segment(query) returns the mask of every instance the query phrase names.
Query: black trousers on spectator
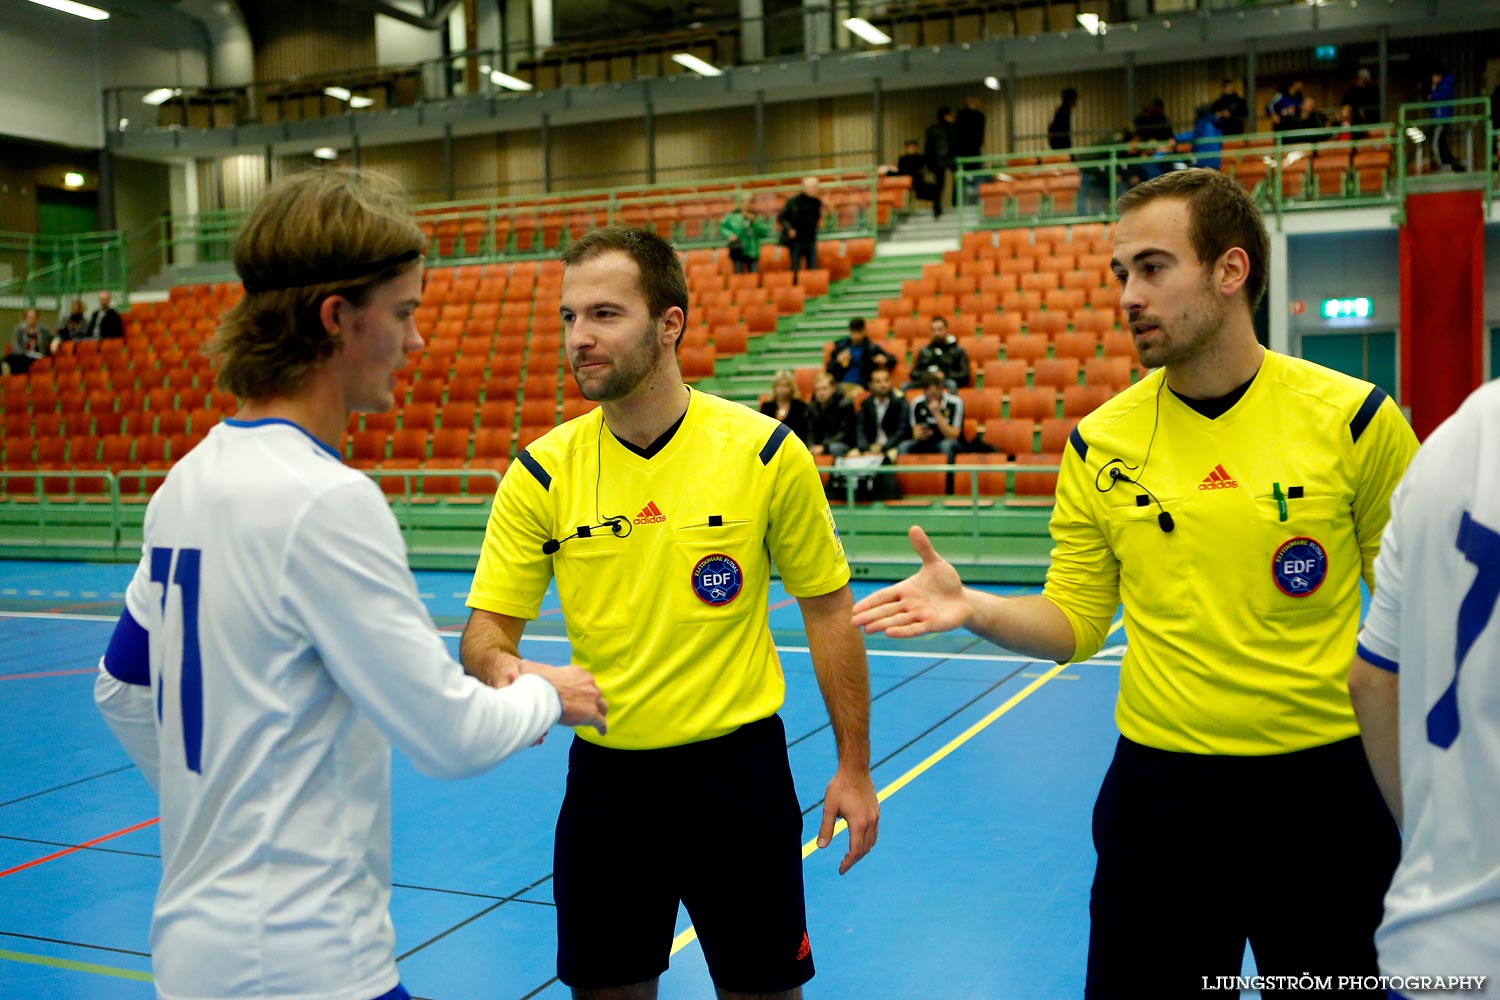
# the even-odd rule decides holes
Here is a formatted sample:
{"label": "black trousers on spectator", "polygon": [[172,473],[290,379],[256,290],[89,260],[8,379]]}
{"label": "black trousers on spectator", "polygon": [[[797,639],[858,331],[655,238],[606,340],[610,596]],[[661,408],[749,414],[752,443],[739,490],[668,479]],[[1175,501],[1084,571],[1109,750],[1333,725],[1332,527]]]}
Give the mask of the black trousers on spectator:
{"label": "black trousers on spectator", "polygon": [[789,249],[791,268],[795,275],[804,266],[810,269],[818,268],[817,255],[817,239],[810,240],[794,240]]}
{"label": "black trousers on spectator", "polygon": [[[1375,783],[1358,738],[1288,754],[1254,757],[1214,756],[1166,752],[1121,738],[1092,814],[1098,861],[1090,901],[1091,923],[1085,998],[1238,996],[1237,991],[1203,989],[1222,976],[1238,976],[1247,940],[1260,975],[1378,976],[1373,936],[1382,916],[1383,897],[1399,859],[1400,835]],[[1269,989],[1266,1000],[1291,993]]]}

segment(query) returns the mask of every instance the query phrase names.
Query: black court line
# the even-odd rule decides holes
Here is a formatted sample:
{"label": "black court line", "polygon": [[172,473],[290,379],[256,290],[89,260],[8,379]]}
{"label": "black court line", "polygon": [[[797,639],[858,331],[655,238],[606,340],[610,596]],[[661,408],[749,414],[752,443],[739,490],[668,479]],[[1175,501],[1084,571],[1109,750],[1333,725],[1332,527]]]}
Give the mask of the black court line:
{"label": "black court line", "polygon": [[520,1000],[531,1000],[552,985],[559,982],[558,978],[555,976],[521,997]]}
{"label": "black court line", "polygon": [[501,898],[488,907],[441,932],[397,957],[397,963],[404,960],[502,906],[511,902],[532,902],[518,898],[552,879],[552,874],[550,873],[509,896]]}
{"label": "black court line", "polygon": [[0,937],[7,937],[16,938],[39,942],[53,943],[97,951],[108,952],[146,958],[151,958],[151,953],[89,944],[68,940],[12,932],[0,931]]}
{"label": "black court line", "polygon": [[0,808],[82,784],[125,771],[134,769],[135,765],[132,763],[72,781],[10,800],[6,802],[0,802]]}
{"label": "black court line", "polygon": [[92,852],[139,857],[160,860],[160,853],[134,851],[94,846],[83,847],[73,844],[33,838],[5,835],[0,835],[0,840],[10,841],[45,846],[59,847]]}
{"label": "black court line", "polygon": [[[871,697],[871,704],[911,682],[921,677],[947,662],[955,655],[959,655],[980,644],[981,640],[977,640],[962,649],[946,654],[933,654],[939,657],[926,667],[912,674],[906,675],[901,680]],[[830,728],[831,720],[797,737],[786,745],[788,750],[816,734]]]}
{"label": "black court line", "polygon": [[520,899],[514,895],[508,896],[503,896],[459,890],[422,886],[392,882],[392,887],[429,892],[504,902],[508,901],[550,907],[556,905],[548,901]]}

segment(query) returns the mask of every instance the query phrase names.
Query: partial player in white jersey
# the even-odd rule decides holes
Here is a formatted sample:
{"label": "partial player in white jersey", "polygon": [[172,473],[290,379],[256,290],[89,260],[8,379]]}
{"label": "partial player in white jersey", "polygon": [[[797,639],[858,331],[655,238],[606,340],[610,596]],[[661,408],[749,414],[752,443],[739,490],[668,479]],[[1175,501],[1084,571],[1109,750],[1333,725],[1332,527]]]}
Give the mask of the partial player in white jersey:
{"label": "partial player in white jersey", "polygon": [[375,483],[341,463],[337,447],[352,412],[380,412],[393,406],[394,374],[423,343],[412,320],[421,295],[423,234],[391,191],[364,176],[314,171],[276,184],[264,195],[235,244],[235,264],[247,294],[224,318],[214,342],[218,385],[245,403],[175,466],[147,509],[143,555],[96,681],[96,701],[113,731],[160,796],[163,872],[150,933],[157,996],[171,1000],[294,998],[298,1000],[402,1000],[390,917],[390,746],[394,742],[424,774],[455,778],[480,772],[540,738],[552,724],[604,726],[604,705],[592,678],[581,669],[522,664],[501,690],[482,686],[453,661],[420,601],[396,523]]}
{"label": "partial player in white jersey", "polygon": [[1484,989],[1494,993],[1500,980],[1500,612],[1500,382],[1492,382],[1473,393],[1458,412],[1436,430],[1416,456],[1395,493],[1376,566],[1376,588],[1351,669],[1349,688],[1373,771],[1404,835],[1401,861],[1384,902],[1384,918],[1376,936],[1381,973],[1393,977],[1393,995],[1420,998],[1474,995],[1476,976],[1486,976]]}

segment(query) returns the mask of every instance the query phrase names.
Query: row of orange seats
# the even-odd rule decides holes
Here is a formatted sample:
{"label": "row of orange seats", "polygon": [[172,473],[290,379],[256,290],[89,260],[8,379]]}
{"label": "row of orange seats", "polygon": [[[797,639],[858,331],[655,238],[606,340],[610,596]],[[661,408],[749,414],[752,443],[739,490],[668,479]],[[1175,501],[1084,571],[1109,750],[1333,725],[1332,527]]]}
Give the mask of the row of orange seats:
{"label": "row of orange seats", "polygon": [[[945,456],[937,454],[908,454],[897,457],[895,477],[905,498],[953,496],[957,499],[949,503],[963,503],[962,498],[973,495],[969,472],[949,472],[944,468],[950,464]],[[999,469],[994,472],[977,473],[978,494],[982,497],[1033,497],[1039,500],[1055,494],[1057,474],[1053,472],[1027,472]],[[958,453],[952,465],[1006,465],[1014,461],[1011,455],[998,453]],[[1060,452],[1017,456],[1020,465],[1058,466],[1063,458]],[[837,507],[847,503],[835,487],[830,502]],[[826,468],[833,464],[832,456],[817,456],[817,464]],[[826,484],[830,482],[831,475],[825,471],[822,476]],[[951,492],[947,486],[950,476],[952,481]]]}

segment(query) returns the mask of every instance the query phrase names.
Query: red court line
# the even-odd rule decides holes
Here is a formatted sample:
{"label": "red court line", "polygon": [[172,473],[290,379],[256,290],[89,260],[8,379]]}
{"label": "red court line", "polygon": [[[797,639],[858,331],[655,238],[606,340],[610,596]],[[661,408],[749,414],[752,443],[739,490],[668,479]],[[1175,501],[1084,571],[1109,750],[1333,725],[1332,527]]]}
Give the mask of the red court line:
{"label": "red court line", "polygon": [[796,598],[788,598],[784,600],[768,606],[768,611],[774,611],[781,608],[795,603]]}
{"label": "red court line", "polygon": [[37,678],[42,678],[88,674],[98,672],[96,667],[55,671],[20,673],[8,675],[0,675],[0,681],[19,680]]}
{"label": "red court line", "polygon": [[91,840],[79,845],[61,850],[5,870],[0,872],[0,878],[28,869],[136,831],[157,824],[159,817],[153,818]]}

